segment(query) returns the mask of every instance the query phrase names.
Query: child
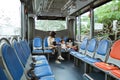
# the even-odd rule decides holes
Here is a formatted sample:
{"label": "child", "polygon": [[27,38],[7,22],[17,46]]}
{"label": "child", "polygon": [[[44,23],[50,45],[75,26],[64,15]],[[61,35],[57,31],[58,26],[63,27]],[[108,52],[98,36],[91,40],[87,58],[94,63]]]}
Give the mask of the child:
{"label": "child", "polygon": [[64,40],[61,40],[61,50],[63,50],[67,51],[67,47]]}
{"label": "child", "polygon": [[68,42],[67,41],[67,46],[68,48],[72,48],[73,44],[73,43],[70,38]]}

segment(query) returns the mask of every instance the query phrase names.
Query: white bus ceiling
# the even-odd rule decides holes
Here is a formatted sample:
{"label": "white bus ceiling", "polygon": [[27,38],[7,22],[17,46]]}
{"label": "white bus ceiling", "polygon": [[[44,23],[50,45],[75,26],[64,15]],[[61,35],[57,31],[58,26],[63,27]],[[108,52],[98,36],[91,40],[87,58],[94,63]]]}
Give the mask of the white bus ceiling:
{"label": "white bus ceiling", "polygon": [[[60,18],[65,19],[62,17],[65,17],[69,15],[76,16],[77,16],[89,10],[91,9],[89,8],[94,8],[103,4],[109,1],[112,1],[110,0],[22,0],[20,1],[25,3],[25,10],[28,14],[32,15],[31,14],[35,16],[39,16],[40,19],[60,19],[58,18],[62,19]],[[58,17],[56,18],[50,18],[52,17]]]}

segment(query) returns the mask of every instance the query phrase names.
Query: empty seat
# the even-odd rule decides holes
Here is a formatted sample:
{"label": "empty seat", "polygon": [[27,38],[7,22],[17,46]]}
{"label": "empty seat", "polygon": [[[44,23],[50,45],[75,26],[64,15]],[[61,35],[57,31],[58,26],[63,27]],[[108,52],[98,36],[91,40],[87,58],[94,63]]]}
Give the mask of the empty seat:
{"label": "empty seat", "polygon": [[110,74],[120,79],[120,69],[118,70],[112,70],[111,69]]}
{"label": "empty seat", "polygon": [[44,53],[52,53],[53,51],[53,50],[49,48],[47,39],[49,38],[47,37],[44,38],[44,44],[43,42],[44,46]]}
{"label": "empty seat", "polygon": [[35,37],[33,40],[33,49],[32,54],[38,54],[43,53],[42,40],[40,37]]}
{"label": "empty seat", "polygon": [[[25,75],[26,71],[26,67],[24,70],[23,64],[22,66],[21,61],[16,54],[13,48],[8,44],[4,43],[1,48],[2,54],[1,54],[4,60],[5,64],[7,67],[7,68],[9,71],[12,77],[12,79],[17,80],[21,80],[19,79],[23,80],[26,80],[26,76]],[[34,70],[33,70],[35,77],[36,75],[39,80],[41,77],[50,76],[53,74],[49,66],[42,66],[34,68]]]}
{"label": "empty seat", "polygon": [[98,45],[97,50],[96,49],[94,57],[85,57],[84,60],[85,61],[89,62],[87,63],[92,63],[96,62],[105,61],[107,56],[108,56],[110,48],[110,41],[106,39],[102,39],[102,41],[101,39]]}
{"label": "empty seat", "polygon": [[82,54],[85,54],[85,52],[88,42],[88,38],[84,38],[79,48],[79,52],[73,50],[69,52],[71,53],[70,54],[77,57],[82,56]]}
{"label": "empty seat", "polygon": [[10,45],[6,44],[3,45],[1,51],[2,49],[2,55],[8,70],[9,70],[9,71],[11,75],[14,80],[18,80],[22,79],[26,80],[26,78],[24,74],[24,70],[23,67],[20,62],[18,58],[17,59],[17,55],[16,55],[14,50]]}
{"label": "empty seat", "polygon": [[44,56],[32,56],[31,53],[30,46],[29,48],[28,44],[26,40],[22,40],[21,42],[20,40],[20,44],[23,49],[24,52],[27,57],[28,59],[29,57],[28,61],[32,60],[37,61],[42,59],[46,59],[46,57]]}
{"label": "empty seat", "polygon": [[76,57],[83,60],[83,61],[87,61],[84,59],[89,59],[87,58],[95,56],[94,55],[94,53],[96,49],[97,44],[97,40],[98,39],[94,38],[90,40],[84,54],[76,54],[75,57]]}
{"label": "empty seat", "polygon": [[104,72],[111,70],[115,70],[119,68],[120,66],[120,40],[116,40],[118,41],[115,41],[111,48],[110,54],[108,59],[106,63],[104,62],[96,62],[95,65],[97,67],[100,69],[106,71]]}
{"label": "empty seat", "polygon": [[62,39],[60,37],[56,37],[55,40],[58,45],[60,43]]}
{"label": "empty seat", "polygon": [[[13,46],[15,50],[17,55],[18,55],[18,57],[24,66],[25,67],[29,67],[32,62],[34,65],[35,67],[44,65],[48,65],[47,59],[39,60],[39,63],[38,61],[33,63],[34,62],[32,61],[27,62],[27,58],[28,59],[26,56],[24,51],[19,42],[15,41],[14,42],[13,44],[15,45]],[[27,63],[27,64],[26,65],[26,63]]]}
{"label": "empty seat", "polygon": [[28,59],[23,50],[21,46],[18,42],[14,40],[13,46],[14,50],[15,48],[16,54],[22,63],[24,67],[25,67],[27,63],[27,59]]}
{"label": "empty seat", "polygon": [[[30,55],[32,59],[34,59],[34,61],[41,60],[41,59],[45,59],[47,58],[43,55],[37,56],[39,55],[35,56],[36,55],[32,56],[31,55],[31,54]],[[26,46],[26,48],[28,52],[31,53],[31,51],[29,46],[26,40],[22,40],[20,43],[22,44],[20,45]],[[23,45],[24,44],[26,45]]]}

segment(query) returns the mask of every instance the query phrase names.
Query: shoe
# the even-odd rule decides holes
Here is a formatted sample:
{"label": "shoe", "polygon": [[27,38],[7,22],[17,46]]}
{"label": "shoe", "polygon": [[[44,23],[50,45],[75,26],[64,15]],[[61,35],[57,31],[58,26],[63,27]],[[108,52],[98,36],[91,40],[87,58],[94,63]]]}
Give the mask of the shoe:
{"label": "shoe", "polygon": [[60,64],[62,63],[58,60],[56,60],[55,63]]}
{"label": "shoe", "polygon": [[61,56],[59,56],[58,59],[63,60],[65,59]]}

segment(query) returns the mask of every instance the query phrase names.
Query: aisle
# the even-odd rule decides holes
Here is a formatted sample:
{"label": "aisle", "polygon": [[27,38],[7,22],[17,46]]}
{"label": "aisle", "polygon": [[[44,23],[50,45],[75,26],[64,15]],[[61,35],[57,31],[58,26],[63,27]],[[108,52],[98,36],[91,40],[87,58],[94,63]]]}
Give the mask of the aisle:
{"label": "aisle", "polygon": [[54,60],[50,61],[51,70],[52,69],[55,76],[55,79],[58,80],[83,80],[82,75],[81,71],[80,73],[80,68],[74,66],[73,62],[69,61],[64,61],[60,64],[56,64]]}

